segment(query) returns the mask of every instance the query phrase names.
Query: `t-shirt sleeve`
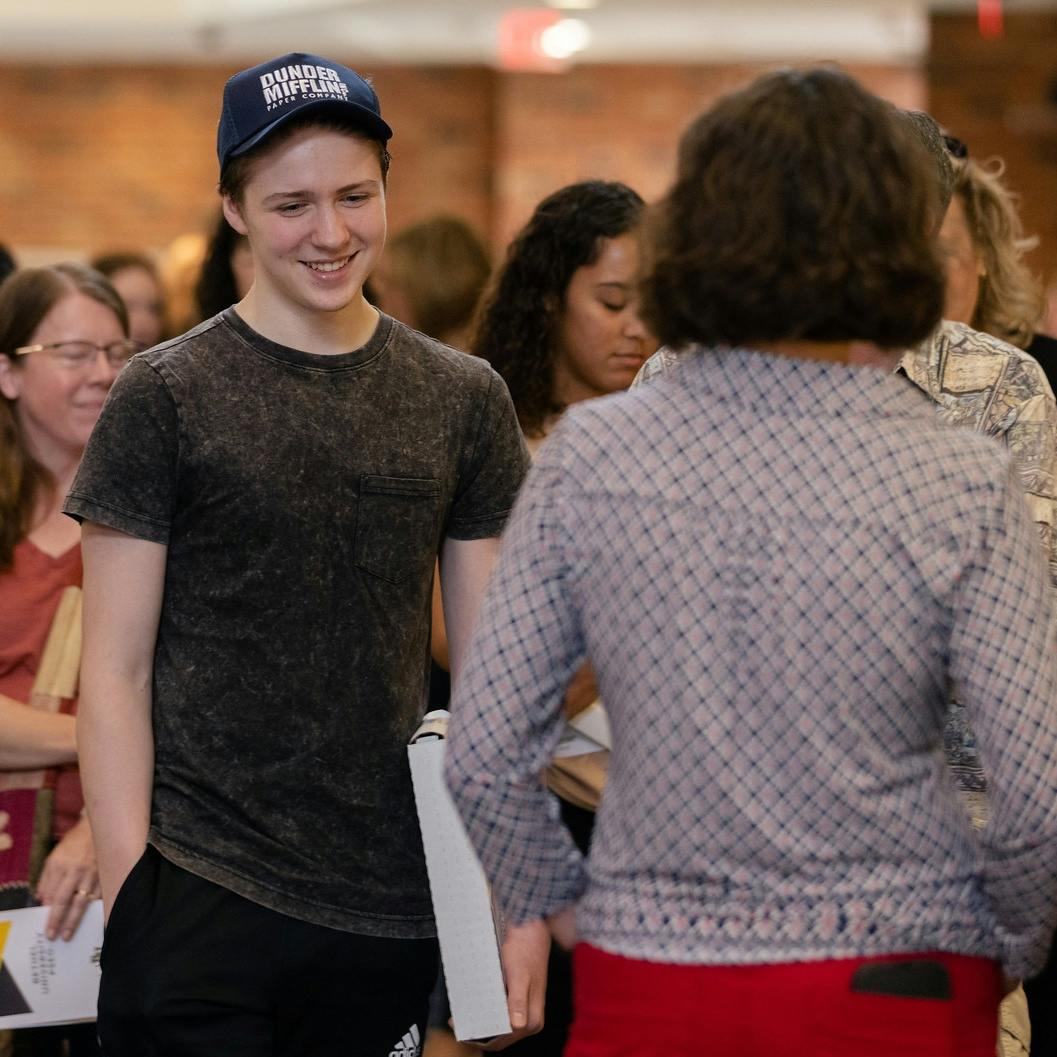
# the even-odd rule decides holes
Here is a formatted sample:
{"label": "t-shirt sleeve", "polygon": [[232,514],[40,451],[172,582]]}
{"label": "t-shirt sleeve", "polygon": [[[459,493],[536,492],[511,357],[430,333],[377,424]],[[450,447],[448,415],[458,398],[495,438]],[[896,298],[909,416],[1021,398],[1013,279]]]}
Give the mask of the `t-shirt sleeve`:
{"label": "t-shirt sleeve", "polygon": [[448,522],[447,535],[452,539],[469,540],[492,537],[500,534],[528,468],[529,458],[509,393],[503,380],[493,370],[490,375],[476,429],[462,461],[460,476]]}
{"label": "t-shirt sleeve", "polygon": [[179,437],[177,409],[168,386],[155,368],[137,357],[127,365],[115,381],[92,434],[63,510],[77,520],[102,524],[134,537],[160,543],[168,543],[177,484]]}

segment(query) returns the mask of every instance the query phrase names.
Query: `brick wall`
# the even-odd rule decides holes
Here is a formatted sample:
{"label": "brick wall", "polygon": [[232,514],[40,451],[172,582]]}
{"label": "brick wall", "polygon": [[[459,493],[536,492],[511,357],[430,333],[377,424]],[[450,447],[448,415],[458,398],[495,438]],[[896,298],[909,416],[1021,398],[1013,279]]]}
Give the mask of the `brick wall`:
{"label": "brick wall", "polygon": [[[733,64],[720,66],[582,66],[561,77],[534,74],[506,75],[499,84],[497,115],[495,240],[502,246],[545,194],[567,183],[584,178],[623,179],[648,199],[657,197],[671,180],[678,139],[687,124],[715,98],[754,79],[765,67]],[[926,94],[924,77],[920,70],[902,67],[849,67],[868,88],[904,106],[924,106]]]}
{"label": "brick wall", "polygon": [[1057,186],[1057,13],[1049,12],[1007,14],[1003,39],[982,40],[973,17],[935,15],[932,21],[932,45],[928,70],[931,110],[936,118],[967,144],[973,156],[982,159],[995,154],[1006,160],[1008,184],[1022,196],[1022,214],[1029,232],[1039,235],[1042,242],[1030,259],[1035,270],[1052,280],[1057,278],[1057,208],[1054,203]]}
{"label": "brick wall", "polygon": [[[677,137],[687,121],[719,93],[751,78],[758,68],[735,66],[584,66],[564,76],[501,74],[483,67],[370,69],[396,134],[390,198],[391,230],[439,210],[456,211],[502,246],[543,195],[569,181],[589,177],[622,178],[648,197],[656,196],[669,180]],[[221,88],[231,69],[212,67],[41,66],[8,64],[0,68],[0,238],[36,261],[111,247],[163,247],[180,233],[205,227],[216,205],[215,125]],[[922,104],[926,89],[921,71],[902,68],[867,68],[855,70],[870,87],[904,104]]]}
{"label": "brick wall", "polygon": [[[88,251],[105,246],[163,246],[180,233],[205,227],[216,206],[215,130],[221,89],[232,70],[208,67],[42,67],[0,66],[0,160],[0,240],[46,254],[48,249]],[[451,204],[486,231],[491,228],[491,182],[493,75],[489,70],[390,68],[376,76],[388,120],[399,130],[391,202],[391,219],[396,226]]]}

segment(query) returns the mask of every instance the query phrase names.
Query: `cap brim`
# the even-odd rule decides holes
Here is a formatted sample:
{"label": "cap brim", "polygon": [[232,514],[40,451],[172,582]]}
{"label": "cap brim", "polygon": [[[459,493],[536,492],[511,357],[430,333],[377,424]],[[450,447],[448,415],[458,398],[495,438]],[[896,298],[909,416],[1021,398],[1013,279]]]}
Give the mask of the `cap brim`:
{"label": "cap brim", "polygon": [[277,116],[275,120],[259,130],[251,137],[228,152],[226,160],[243,154],[253,149],[294,118],[326,113],[346,116],[353,125],[360,126],[368,136],[386,143],[393,135],[392,128],[376,114],[367,108],[348,100],[324,99],[294,107]]}

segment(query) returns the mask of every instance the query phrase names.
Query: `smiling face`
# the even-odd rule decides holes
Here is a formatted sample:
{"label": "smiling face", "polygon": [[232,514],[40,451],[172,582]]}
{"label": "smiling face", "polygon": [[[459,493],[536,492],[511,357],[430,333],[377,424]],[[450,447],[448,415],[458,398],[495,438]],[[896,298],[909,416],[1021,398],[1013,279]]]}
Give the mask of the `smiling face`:
{"label": "smiling face", "polygon": [[638,263],[638,245],[634,235],[627,234],[603,240],[596,262],[576,269],[567,288],[558,326],[555,366],[555,398],[564,405],[627,388],[647,357],[656,349],[658,344],[639,318],[636,274]]}
{"label": "smiling face", "polygon": [[[14,358],[0,357],[0,392],[13,402],[16,416],[29,450],[45,465],[61,464],[72,455],[79,455],[87,442],[117,371],[101,353],[85,368],[70,368],[44,351]],[[125,338],[121,323],[111,309],[83,293],[73,291],[56,302],[34,331],[27,344],[44,344],[83,339],[103,346]]]}
{"label": "smiling face", "polygon": [[362,299],[362,286],[383,248],[386,232],[385,191],[376,144],[350,133],[310,127],[301,129],[255,159],[239,202],[224,197],[224,214],[235,229],[248,237],[254,265],[253,299],[272,316],[294,317],[339,312]]}

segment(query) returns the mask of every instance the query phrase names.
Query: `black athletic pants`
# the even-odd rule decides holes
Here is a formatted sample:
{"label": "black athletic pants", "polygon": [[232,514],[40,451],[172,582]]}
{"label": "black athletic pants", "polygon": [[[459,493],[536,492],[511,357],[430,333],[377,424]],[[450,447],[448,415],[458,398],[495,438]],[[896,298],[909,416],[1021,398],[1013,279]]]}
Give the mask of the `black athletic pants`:
{"label": "black athletic pants", "polygon": [[437,941],[384,939],[352,934],[304,922],[265,908],[173,865],[149,847],[119,892],[106,932],[103,950],[98,1028],[104,1057],[333,1057],[345,1053],[364,1057],[416,1057],[425,1031],[429,995],[437,973]]}

